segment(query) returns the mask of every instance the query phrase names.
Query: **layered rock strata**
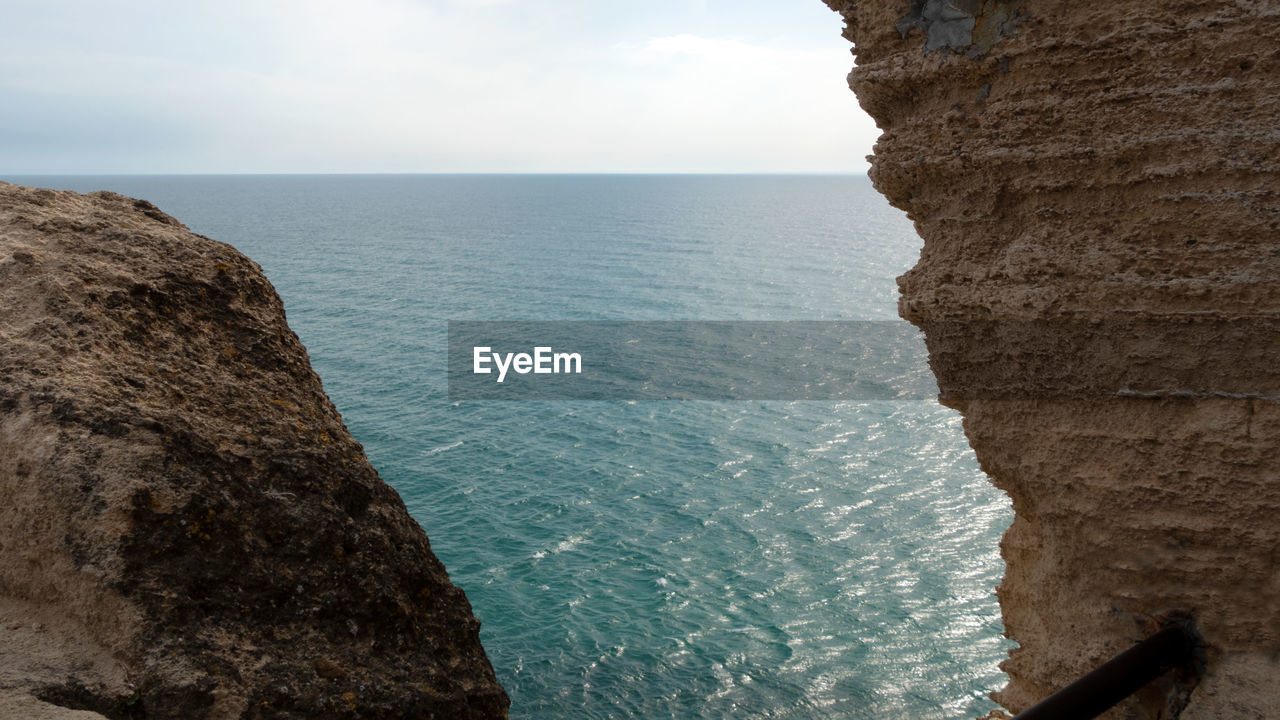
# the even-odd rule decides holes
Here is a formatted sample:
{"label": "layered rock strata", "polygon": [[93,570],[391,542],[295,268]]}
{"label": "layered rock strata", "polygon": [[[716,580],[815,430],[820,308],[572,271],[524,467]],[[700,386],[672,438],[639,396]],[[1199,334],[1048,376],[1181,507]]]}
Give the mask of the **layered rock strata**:
{"label": "layered rock strata", "polygon": [[0,184],[0,498],[0,674],[0,712],[12,717],[202,718],[501,718],[509,705],[478,640],[478,622],[396,493],[382,482],[328,400],[301,344],[286,324],[282,303],[257,265],[229,246],[194,234],[150,204],[110,193],[76,194]]}
{"label": "layered rock strata", "polygon": [[944,402],[963,413],[966,433],[985,472],[1011,497],[1016,517],[1001,544],[1008,571],[998,590],[1007,633],[1019,645],[1004,664],[1010,683],[995,698],[1010,710],[1021,711],[1177,616],[1192,619],[1206,643],[1202,673],[1166,677],[1107,715],[1116,718],[1280,717],[1280,189],[1280,5],[1250,0],[1100,3],[990,0],[826,0],[844,18],[857,60],[849,84],[883,131],[871,160],[874,185],[913,220],[925,244],[918,264],[900,279],[902,315],[924,330]]}

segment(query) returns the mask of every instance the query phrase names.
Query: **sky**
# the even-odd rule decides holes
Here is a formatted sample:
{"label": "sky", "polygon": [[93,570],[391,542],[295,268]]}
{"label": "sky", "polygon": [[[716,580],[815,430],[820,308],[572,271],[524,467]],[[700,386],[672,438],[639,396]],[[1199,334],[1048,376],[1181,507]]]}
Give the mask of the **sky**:
{"label": "sky", "polygon": [[845,81],[853,62],[840,19],[819,0],[400,0],[124,0],[118,1],[6,0],[0,31],[0,174],[224,173],[697,172],[863,172],[878,130],[858,106]]}

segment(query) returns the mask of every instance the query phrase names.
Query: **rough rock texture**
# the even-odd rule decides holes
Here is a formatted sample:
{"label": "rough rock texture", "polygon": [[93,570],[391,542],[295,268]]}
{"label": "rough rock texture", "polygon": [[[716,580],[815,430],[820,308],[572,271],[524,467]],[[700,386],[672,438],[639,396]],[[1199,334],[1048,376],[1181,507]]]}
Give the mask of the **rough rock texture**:
{"label": "rough rock texture", "polygon": [[194,234],[150,204],[109,193],[81,195],[0,184],[0,498],[0,665],[0,714],[11,717],[89,718],[505,718],[508,702],[478,641],[478,622],[396,493],[380,480],[327,398],[300,342],[287,326],[281,301],[255,264],[228,246]]}
{"label": "rough rock texture", "polygon": [[900,279],[902,315],[924,329],[944,402],[963,412],[967,434],[985,471],[1012,499],[1016,517],[1002,544],[1008,572],[998,591],[1008,635],[1020,645],[1003,665],[1011,680],[996,700],[1018,712],[1144,636],[1168,617],[1190,616],[1206,640],[1204,674],[1163,680],[1108,715],[1115,718],[1280,717],[1280,216],[1280,4],[1256,0],[1096,3],[1057,0],[826,0],[844,16],[857,59],[849,84],[883,131],[872,159],[875,186],[912,219],[925,242],[919,264]]}

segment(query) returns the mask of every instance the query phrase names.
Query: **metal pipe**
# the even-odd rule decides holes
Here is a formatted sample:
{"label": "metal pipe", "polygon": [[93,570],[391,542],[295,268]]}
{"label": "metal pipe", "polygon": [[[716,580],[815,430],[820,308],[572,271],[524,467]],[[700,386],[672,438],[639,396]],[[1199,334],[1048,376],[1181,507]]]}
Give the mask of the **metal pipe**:
{"label": "metal pipe", "polygon": [[1200,648],[1200,640],[1189,624],[1178,623],[1166,627],[1017,716],[1013,720],[1088,720],[1095,718],[1168,671],[1181,667],[1192,667],[1197,660]]}

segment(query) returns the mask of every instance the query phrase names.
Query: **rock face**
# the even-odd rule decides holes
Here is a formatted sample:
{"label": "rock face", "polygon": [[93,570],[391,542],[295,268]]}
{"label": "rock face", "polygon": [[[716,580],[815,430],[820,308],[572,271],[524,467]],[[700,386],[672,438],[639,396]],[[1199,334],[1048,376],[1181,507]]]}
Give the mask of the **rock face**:
{"label": "rock face", "polygon": [[849,84],[883,131],[871,163],[876,188],[910,216],[925,242],[919,264],[900,279],[902,315],[924,330],[944,402],[962,411],[967,435],[983,468],[1012,499],[1016,517],[1002,544],[1008,572],[998,591],[1008,635],[1020,645],[1003,665],[1011,681],[995,698],[1012,711],[1023,710],[1177,616],[1193,620],[1206,643],[1203,673],[1162,680],[1108,715],[1114,718],[1280,717],[1280,198],[1280,6],[1263,1],[1078,3],[1061,0],[826,0],[844,16],[857,59]]}
{"label": "rock face", "polygon": [[509,705],[478,640],[479,623],[394,491],[382,482],[328,400],[301,344],[287,326],[281,302],[257,265],[226,245],[196,235],[148,203],[109,193],[81,195],[0,184],[0,498],[0,675],[0,713],[7,717],[210,718],[501,718]]}

